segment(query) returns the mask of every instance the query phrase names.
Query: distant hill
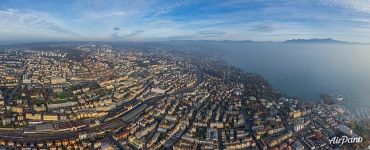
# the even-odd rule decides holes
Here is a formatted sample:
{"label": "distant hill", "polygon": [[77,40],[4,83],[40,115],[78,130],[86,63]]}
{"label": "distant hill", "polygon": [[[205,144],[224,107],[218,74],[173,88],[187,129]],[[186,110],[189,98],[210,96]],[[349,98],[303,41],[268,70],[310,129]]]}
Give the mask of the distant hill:
{"label": "distant hill", "polygon": [[284,43],[289,43],[306,44],[356,44],[354,43],[345,41],[335,40],[331,38],[327,38],[321,39],[313,38],[315,39],[295,39],[284,41]]}

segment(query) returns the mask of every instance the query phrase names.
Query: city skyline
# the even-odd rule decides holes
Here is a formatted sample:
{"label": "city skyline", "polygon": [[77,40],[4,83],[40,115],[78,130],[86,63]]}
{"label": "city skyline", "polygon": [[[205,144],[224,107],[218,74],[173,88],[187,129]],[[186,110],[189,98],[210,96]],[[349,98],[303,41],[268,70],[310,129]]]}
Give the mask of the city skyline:
{"label": "city skyline", "polygon": [[370,1],[332,0],[313,0],[291,1],[281,0],[267,1],[261,0],[239,1],[209,1],[205,2],[197,1],[80,1],[26,1],[0,1],[0,41],[28,41],[32,42],[47,41],[153,41],[180,40],[244,40],[267,41],[281,41],[300,38],[304,39],[315,38],[330,38],[347,41],[369,43],[367,36],[370,34]]}
{"label": "city skyline", "polygon": [[326,150],[347,149],[360,150],[370,148],[370,60],[370,0],[185,0],[1,0],[0,5],[0,149],[81,150],[139,150],[146,149],[161,150],[165,149],[182,150],[290,150],[321,149]]}
{"label": "city skyline", "polygon": [[[225,57],[217,56],[217,47],[211,54],[204,48],[194,50],[166,47],[154,44],[152,48],[146,48],[144,44],[138,44],[134,48],[112,42],[57,42],[52,43],[47,42],[34,44],[14,44],[8,48],[3,48],[0,55],[0,149],[100,149],[104,150],[139,149],[172,149],[176,150],[193,149],[212,150],[217,149],[270,150],[278,149],[293,150],[316,149],[364,149],[368,147],[370,131],[368,126],[370,115],[370,107],[365,104],[356,103],[356,99],[348,97],[343,90],[344,95],[320,94],[320,101],[308,100],[280,92],[273,87],[278,84],[271,83],[261,75],[245,71],[233,66]],[[297,88],[307,85],[302,82],[290,83]],[[271,54],[262,56],[264,61],[275,61],[267,56]],[[258,58],[258,54],[249,51],[250,56]],[[277,68],[290,65],[281,65],[275,62]],[[247,60],[251,59],[245,55],[238,53]],[[287,72],[294,75],[294,71],[290,68]],[[222,42],[239,44],[241,42]],[[284,51],[274,49],[279,53]],[[306,52],[303,57],[309,57]],[[194,45],[187,43],[187,47]],[[360,81],[367,83],[366,79]],[[322,69],[326,65],[320,65]],[[307,79],[304,75],[299,76]]]}

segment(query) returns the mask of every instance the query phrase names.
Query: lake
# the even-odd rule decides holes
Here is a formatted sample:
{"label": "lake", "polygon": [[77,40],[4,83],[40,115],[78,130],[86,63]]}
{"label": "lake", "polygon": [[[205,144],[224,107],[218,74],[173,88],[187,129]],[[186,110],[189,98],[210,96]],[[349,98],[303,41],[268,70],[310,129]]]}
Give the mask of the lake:
{"label": "lake", "polygon": [[230,64],[249,72],[255,72],[265,77],[275,89],[284,93],[284,94],[297,96],[307,100],[315,101],[319,100],[319,95],[324,94],[341,95],[352,102],[366,105],[370,105],[370,45],[336,45],[328,44],[324,45],[312,44],[291,44],[266,42],[266,43],[221,44],[217,46],[225,52],[222,57]]}

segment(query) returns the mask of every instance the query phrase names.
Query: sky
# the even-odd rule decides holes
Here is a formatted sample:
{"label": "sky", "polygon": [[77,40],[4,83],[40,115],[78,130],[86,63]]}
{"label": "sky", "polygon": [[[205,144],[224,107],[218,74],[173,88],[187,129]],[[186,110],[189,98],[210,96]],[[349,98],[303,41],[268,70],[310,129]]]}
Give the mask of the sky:
{"label": "sky", "polygon": [[226,0],[190,0],[186,1],[166,0],[134,0],[130,1],[124,0],[0,0],[0,41],[156,41],[179,40],[231,40],[280,41],[292,39],[327,38],[356,42],[370,42],[370,0]]}

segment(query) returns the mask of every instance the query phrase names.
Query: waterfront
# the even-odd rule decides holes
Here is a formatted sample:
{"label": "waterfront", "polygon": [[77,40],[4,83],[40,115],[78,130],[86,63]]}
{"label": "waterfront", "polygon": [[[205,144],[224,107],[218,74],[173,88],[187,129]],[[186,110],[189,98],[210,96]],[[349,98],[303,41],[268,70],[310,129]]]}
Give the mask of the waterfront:
{"label": "waterfront", "polygon": [[256,72],[266,78],[274,88],[286,94],[293,96],[297,96],[310,101],[318,101],[320,94],[342,95],[350,101],[350,110],[359,105],[364,106],[370,106],[369,99],[370,95],[368,91],[370,91],[370,62],[368,59],[370,53],[367,49],[368,45],[333,45],[329,44],[325,45],[309,44],[310,45],[298,44],[268,43],[246,43],[224,46],[220,46],[226,53],[223,58],[229,63],[248,72]]}

